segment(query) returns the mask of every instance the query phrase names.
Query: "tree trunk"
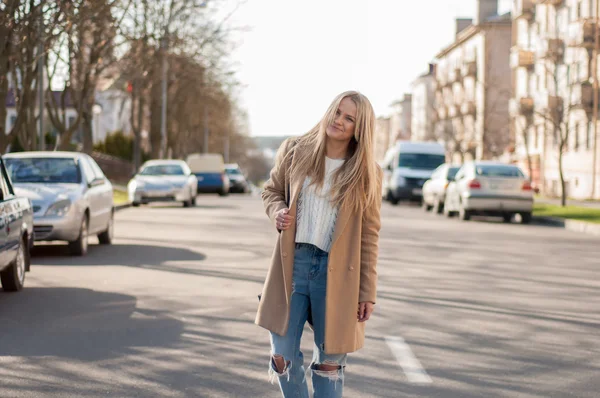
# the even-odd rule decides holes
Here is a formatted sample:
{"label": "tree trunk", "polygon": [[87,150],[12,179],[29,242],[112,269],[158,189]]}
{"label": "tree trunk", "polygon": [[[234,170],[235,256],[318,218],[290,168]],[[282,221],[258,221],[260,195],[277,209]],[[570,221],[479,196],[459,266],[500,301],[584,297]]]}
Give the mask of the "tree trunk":
{"label": "tree trunk", "polygon": [[161,88],[159,83],[155,80],[152,85],[151,91],[150,114],[150,141],[152,158],[155,159],[159,158],[161,142]]}
{"label": "tree trunk", "polygon": [[566,199],[567,193],[565,187],[565,182],[563,170],[563,145],[560,145],[560,150],[558,158],[558,162],[559,174],[561,189],[561,206],[564,207],[566,206]]}
{"label": "tree trunk", "polygon": [[[87,110],[83,110],[82,113],[82,126],[81,124],[82,134],[83,152],[87,154],[91,154],[93,150],[93,125],[92,127],[93,119],[93,114]],[[95,133],[98,134],[98,132]]]}

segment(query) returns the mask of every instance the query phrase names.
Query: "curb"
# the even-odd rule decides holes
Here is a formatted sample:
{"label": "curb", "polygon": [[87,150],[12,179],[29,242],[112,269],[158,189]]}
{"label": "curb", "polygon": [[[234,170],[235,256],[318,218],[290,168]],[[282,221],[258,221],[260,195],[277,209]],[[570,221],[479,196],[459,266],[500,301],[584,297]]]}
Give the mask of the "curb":
{"label": "curb", "polygon": [[117,211],[123,210],[132,206],[131,205],[130,203],[124,203],[126,204],[122,204],[116,205],[114,206],[114,210]]}
{"label": "curb", "polygon": [[551,226],[563,228],[571,231],[588,234],[589,235],[600,236],[600,224],[596,224],[583,221],[575,220],[565,219],[554,217],[534,217],[533,219],[537,225],[542,225]]}

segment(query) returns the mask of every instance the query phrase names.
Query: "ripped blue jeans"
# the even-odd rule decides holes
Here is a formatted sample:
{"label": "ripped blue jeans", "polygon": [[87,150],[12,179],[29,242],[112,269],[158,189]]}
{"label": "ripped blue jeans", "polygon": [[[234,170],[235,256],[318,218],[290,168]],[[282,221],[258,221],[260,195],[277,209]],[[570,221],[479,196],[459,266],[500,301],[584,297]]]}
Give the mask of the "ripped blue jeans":
{"label": "ripped blue jeans", "polygon": [[[290,307],[290,317],[287,333],[284,337],[271,332],[272,356],[270,366],[270,375],[277,378],[284,398],[308,398],[309,394],[307,385],[303,354],[300,349],[300,343],[305,324],[310,314],[313,322],[314,338],[313,358],[310,367],[314,394],[314,398],[333,398],[342,397],[344,381],[344,368],[346,364],[347,354],[329,355],[324,352],[325,318],[328,254],[311,244],[297,243],[295,249],[293,276],[293,289]],[[283,372],[278,371],[273,357],[282,358],[285,365]],[[326,365],[327,370],[320,369],[320,365]]]}

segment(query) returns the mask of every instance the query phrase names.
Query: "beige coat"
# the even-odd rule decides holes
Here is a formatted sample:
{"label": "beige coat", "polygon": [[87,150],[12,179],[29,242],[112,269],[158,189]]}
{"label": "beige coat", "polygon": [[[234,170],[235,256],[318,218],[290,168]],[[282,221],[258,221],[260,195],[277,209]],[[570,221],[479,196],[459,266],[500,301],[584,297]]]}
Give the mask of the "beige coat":
{"label": "beige coat", "polygon": [[[380,225],[380,214],[381,200],[377,205],[361,214],[353,212],[344,205],[339,210],[328,260],[329,272],[327,282],[325,331],[325,352],[329,354],[351,353],[364,346],[365,322],[359,323],[357,319],[358,302],[376,302],[376,296],[378,245]],[[255,323],[279,335],[285,335],[288,327],[291,298],[296,226],[294,222],[289,229],[280,232],[263,289]],[[295,147],[293,139],[288,139],[282,145],[277,155],[276,162],[269,179],[265,184],[262,197],[268,215],[275,226],[276,212],[287,207],[285,201],[288,191],[290,196],[290,215],[296,217],[297,201],[303,182],[303,178],[293,178],[288,172],[294,157],[285,158],[285,154],[290,150],[301,150]],[[381,184],[382,173],[380,169],[379,179],[376,183]]]}

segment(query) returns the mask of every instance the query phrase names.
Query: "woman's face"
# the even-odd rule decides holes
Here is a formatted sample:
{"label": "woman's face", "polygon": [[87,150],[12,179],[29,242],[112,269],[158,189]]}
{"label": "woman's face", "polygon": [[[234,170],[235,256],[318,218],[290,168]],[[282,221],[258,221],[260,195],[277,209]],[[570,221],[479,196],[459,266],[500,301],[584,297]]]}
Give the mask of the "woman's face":
{"label": "woman's face", "polygon": [[327,128],[326,131],[328,139],[349,143],[354,134],[356,121],[357,108],[354,102],[350,98],[346,97],[341,101],[333,121]]}

